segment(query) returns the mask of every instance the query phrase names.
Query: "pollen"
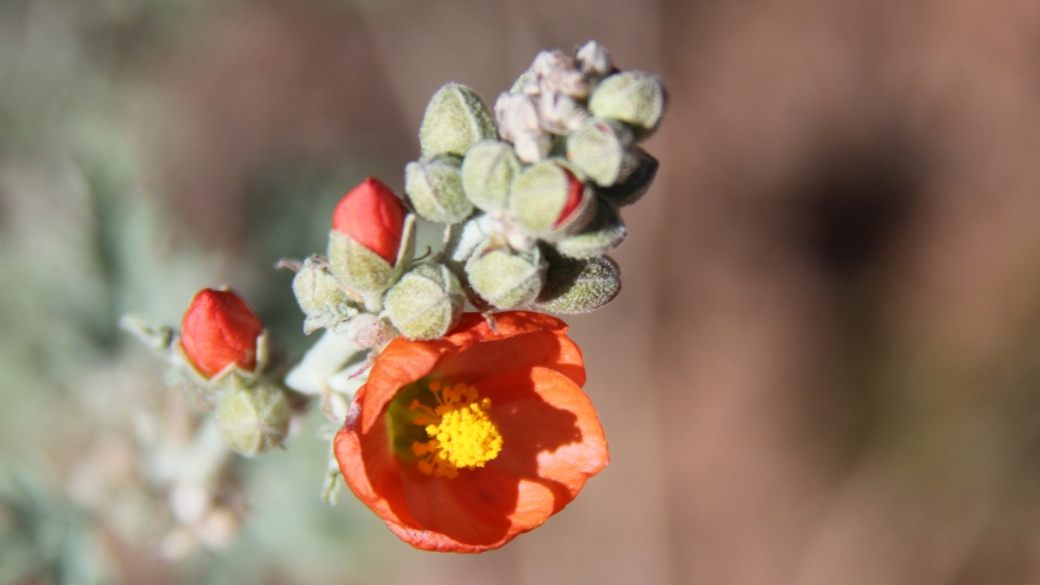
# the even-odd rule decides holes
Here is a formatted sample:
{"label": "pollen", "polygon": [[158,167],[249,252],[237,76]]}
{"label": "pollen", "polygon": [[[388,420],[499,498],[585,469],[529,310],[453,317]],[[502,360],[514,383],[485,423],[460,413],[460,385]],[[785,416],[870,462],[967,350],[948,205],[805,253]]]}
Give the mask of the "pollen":
{"label": "pollen", "polygon": [[429,440],[425,442],[415,442],[412,446],[412,453],[419,458],[417,466],[421,473],[438,477],[455,478],[458,474],[458,469],[472,469],[484,466],[486,462],[495,459],[502,449],[503,439],[497,427],[487,414],[491,407],[490,398],[480,398],[476,388],[461,383],[446,386],[435,380],[428,385],[437,402],[436,407],[431,407],[414,400],[409,408],[420,413],[413,420],[414,424],[424,427]]}

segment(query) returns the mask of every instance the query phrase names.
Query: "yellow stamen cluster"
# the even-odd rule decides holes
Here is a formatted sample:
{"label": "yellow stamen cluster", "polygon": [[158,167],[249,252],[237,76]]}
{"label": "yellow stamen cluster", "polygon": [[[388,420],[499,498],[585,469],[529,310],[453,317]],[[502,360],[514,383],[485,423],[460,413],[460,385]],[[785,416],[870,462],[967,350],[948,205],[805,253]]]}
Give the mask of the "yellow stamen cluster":
{"label": "yellow stamen cluster", "polygon": [[438,381],[432,381],[428,387],[438,402],[435,408],[420,403],[417,399],[412,401],[410,409],[424,414],[413,419],[413,423],[425,427],[429,441],[412,443],[412,451],[419,459],[417,466],[422,473],[438,477],[455,478],[459,468],[470,469],[484,466],[486,462],[497,457],[502,448],[503,440],[499,430],[488,415],[491,405],[490,398],[480,399],[476,388],[459,383],[454,386],[444,386]]}

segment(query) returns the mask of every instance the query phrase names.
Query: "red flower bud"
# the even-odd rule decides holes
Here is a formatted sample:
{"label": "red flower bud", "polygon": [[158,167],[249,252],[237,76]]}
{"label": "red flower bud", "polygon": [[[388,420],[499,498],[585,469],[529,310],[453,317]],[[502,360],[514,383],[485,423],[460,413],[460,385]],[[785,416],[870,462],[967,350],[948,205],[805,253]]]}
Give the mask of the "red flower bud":
{"label": "red flower bud", "polygon": [[567,199],[559,217],[555,223],[555,227],[562,225],[578,207],[582,200],[584,189],[584,183],[568,170],[564,169],[566,175],[568,180],[568,190]]}
{"label": "red flower bud", "polygon": [[262,330],[262,325],[259,319],[242,299],[233,292],[203,289],[195,297],[182,319],[181,345],[188,357],[198,370],[211,378],[233,363],[246,370],[252,370],[256,364],[256,341]]}
{"label": "red flower bud", "polygon": [[406,211],[399,199],[390,188],[370,176],[343,197],[334,211],[332,225],[333,229],[346,235],[393,265],[396,261],[403,233]]}

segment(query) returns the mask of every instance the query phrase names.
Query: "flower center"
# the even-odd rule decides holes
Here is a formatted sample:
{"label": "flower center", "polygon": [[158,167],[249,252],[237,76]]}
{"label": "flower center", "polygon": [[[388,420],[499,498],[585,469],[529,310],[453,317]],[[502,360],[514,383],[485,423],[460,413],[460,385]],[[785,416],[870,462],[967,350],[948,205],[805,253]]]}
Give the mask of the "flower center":
{"label": "flower center", "polygon": [[412,442],[412,452],[418,458],[417,465],[420,472],[437,477],[455,478],[459,468],[470,469],[481,467],[498,456],[503,444],[503,439],[497,427],[488,415],[491,405],[490,398],[480,399],[476,388],[459,383],[454,386],[444,386],[438,381],[433,381],[428,386],[438,404],[432,408],[413,399],[409,410],[422,413],[413,419],[413,423],[424,427],[429,440]]}

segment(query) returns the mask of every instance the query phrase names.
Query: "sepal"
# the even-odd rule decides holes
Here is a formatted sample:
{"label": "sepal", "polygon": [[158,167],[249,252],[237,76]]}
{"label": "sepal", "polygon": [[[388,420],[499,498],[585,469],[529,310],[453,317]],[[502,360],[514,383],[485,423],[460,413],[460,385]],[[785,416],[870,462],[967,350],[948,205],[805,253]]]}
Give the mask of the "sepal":
{"label": "sepal", "polygon": [[595,215],[595,197],[592,187],[579,178],[578,172],[559,159],[549,159],[523,169],[513,184],[510,200],[510,209],[520,223],[529,233],[541,239],[554,240],[579,232]]}
{"label": "sepal", "polygon": [[621,122],[604,118],[589,118],[578,129],[567,137],[567,158],[583,171],[591,179],[601,186],[608,187],[626,178],[638,165],[638,161],[629,150],[633,137],[632,131]]}
{"label": "sepal", "polygon": [[666,95],[661,81],[658,76],[638,71],[626,71],[614,74],[602,80],[596,87],[589,100],[589,110],[594,116],[619,120],[636,128],[643,139],[656,129],[665,109]]}
{"label": "sepal", "polygon": [[498,137],[493,117],[488,107],[479,96],[469,87],[456,83],[449,83],[438,90],[432,97],[425,112],[419,135],[422,154],[427,157],[443,154],[454,154],[461,157],[475,143],[483,139],[492,139]]}
{"label": "sepal", "polygon": [[343,233],[334,229],[330,230],[328,250],[329,267],[334,275],[350,288],[362,293],[381,292],[390,287],[407,267],[414,252],[415,238],[415,216],[409,213],[404,220],[404,228],[396,262],[392,265],[378,255]]}
{"label": "sepal", "polygon": [[384,301],[384,306],[391,322],[406,338],[414,340],[429,340],[441,338],[459,320],[464,304],[464,295],[459,281],[447,266],[437,263],[419,265],[404,275],[388,292]]}
{"label": "sepal", "polygon": [[575,314],[586,313],[601,307],[615,298],[621,289],[620,270],[615,261],[605,256],[598,256],[579,260],[565,257],[552,252],[547,246],[545,251],[548,262],[544,287],[538,298],[535,307],[546,312],[561,314]]}
{"label": "sepal", "polygon": [[265,382],[254,383],[232,374],[221,382],[221,391],[216,411],[217,430],[225,443],[240,454],[251,457],[267,452],[281,445],[288,433],[292,410],[283,389]]}
{"label": "sepal", "polygon": [[430,159],[410,163],[406,166],[405,183],[405,190],[417,214],[424,219],[435,223],[450,224],[460,223],[472,214],[474,207],[463,191],[463,185],[460,171],[461,159],[454,155],[439,155]]}
{"label": "sepal", "polygon": [[563,255],[579,259],[602,255],[620,245],[627,235],[627,231],[619,213],[613,205],[606,201],[600,200],[596,208],[596,216],[581,232],[556,242],[556,249]]}
{"label": "sepal", "polygon": [[617,206],[626,206],[635,203],[647,192],[655,177],[659,166],[657,159],[641,148],[637,147],[631,151],[637,161],[635,168],[625,179],[610,187],[602,188],[598,191],[601,196]]}
{"label": "sepal", "polygon": [[305,315],[304,330],[307,335],[322,327],[334,328],[358,314],[363,308],[357,299],[352,298],[329,269],[326,259],[315,255],[306,259],[294,277],[292,287],[298,303]]}
{"label": "sepal", "polygon": [[477,207],[485,211],[493,211],[506,208],[512,184],[521,169],[521,163],[512,147],[505,142],[488,140],[477,143],[467,152],[461,167],[462,186],[466,197]]}
{"label": "sepal", "polygon": [[471,286],[477,294],[492,305],[500,309],[510,309],[528,305],[536,299],[543,286],[545,265],[538,247],[533,247],[530,251],[522,252],[514,251],[507,246],[503,247],[496,246],[489,241],[474,253],[467,263],[465,269]]}

